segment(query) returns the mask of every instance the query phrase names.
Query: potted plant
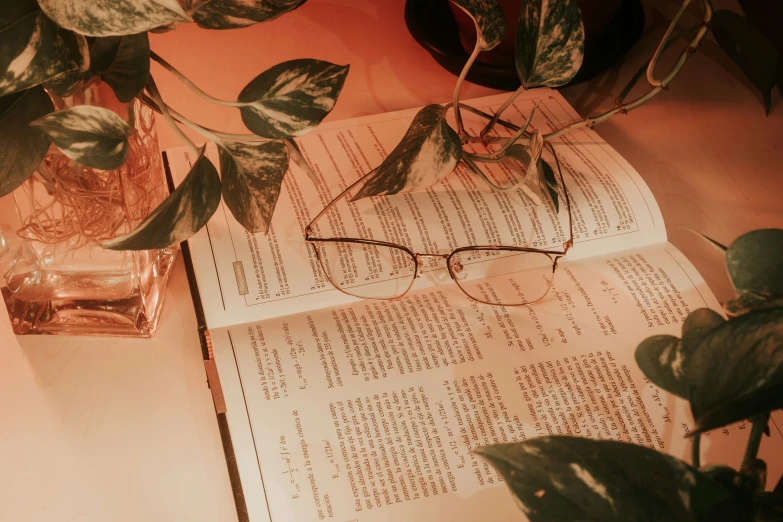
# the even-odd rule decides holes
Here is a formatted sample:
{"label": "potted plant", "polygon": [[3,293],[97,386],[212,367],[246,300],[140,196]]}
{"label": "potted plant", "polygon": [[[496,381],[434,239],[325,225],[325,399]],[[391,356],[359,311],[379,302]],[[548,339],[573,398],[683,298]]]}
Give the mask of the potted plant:
{"label": "potted plant", "polygon": [[[600,39],[602,33],[614,18],[625,0],[578,0],[578,4],[583,21],[585,37],[585,54],[589,55],[596,42]],[[479,59],[485,61],[514,67],[515,43],[514,44],[516,31],[512,29],[508,31],[499,45],[495,48],[484,53]],[[476,46],[476,35],[473,22],[465,12],[450,1],[450,6],[458,25],[461,43],[468,53]],[[502,8],[508,23],[512,25],[517,19],[525,0],[497,0],[498,5]]]}
{"label": "potted plant", "polygon": [[[205,29],[230,29],[272,20],[302,5],[304,0],[259,1],[221,0],[75,0],[20,0],[0,5],[0,191],[8,210],[0,222],[0,268],[3,295],[16,333],[71,333],[151,336],[155,331],[177,244],[204,226],[222,199],[241,224],[253,232],[267,230],[290,158],[305,166],[293,138],[312,130],[334,106],[349,67],[311,59],[287,61],[260,74],[239,94],[238,100],[222,101],[203,93],[161,57],[150,52],[148,31],[172,30],[181,23],[194,22]],[[156,60],[210,102],[237,107],[252,134],[236,135],[205,128],[168,108],[150,73],[150,60]],[[192,151],[193,170],[169,196],[151,110],[155,109],[176,127],[175,120],[197,130],[219,145],[222,180],[203,150],[181,135]]]}

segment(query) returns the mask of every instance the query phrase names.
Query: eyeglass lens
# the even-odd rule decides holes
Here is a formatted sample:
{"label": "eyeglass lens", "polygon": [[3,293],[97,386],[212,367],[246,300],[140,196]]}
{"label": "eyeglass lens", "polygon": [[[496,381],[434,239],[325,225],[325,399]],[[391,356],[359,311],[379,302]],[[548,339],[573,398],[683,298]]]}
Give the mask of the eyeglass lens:
{"label": "eyeglass lens", "polygon": [[416,272],[416,262],[413,256],[405,250],[399,248],[366,243],[339,241],[315,241],[311,243],[316,249],[321,266],[326,276],[336,288],[347,294],[362,298],[379,299],[391,299],[403,295],[412,285]]}
{"label": "eyeglass lens", "polygon": [[547,294],[553,282],[553,260],[548,254],[507,250],[460,250],[449,258],[449,268],[455,281],[466,294],[476,300],[485,303],[510,306],[528,304],[539,300]]}

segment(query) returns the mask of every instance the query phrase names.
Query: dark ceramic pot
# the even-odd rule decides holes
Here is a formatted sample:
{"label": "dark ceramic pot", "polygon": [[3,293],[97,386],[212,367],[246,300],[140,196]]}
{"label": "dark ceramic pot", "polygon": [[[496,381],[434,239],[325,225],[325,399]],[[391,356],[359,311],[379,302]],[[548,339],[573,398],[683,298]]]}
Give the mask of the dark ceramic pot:
{"label": "dark ceramic pot", "polygon": [[[600,40],[602,35],[609,25],[615,18],[624,0],[578,0],[585,30],[585,53],[589,54]],[[513,66],[514,60],[514,44],[517,24],[522,6],[525,0],[497,0],[503,9],[507,19],[509,28],[503,41],[495,49],[479,54],[477,60],[481,62]],[[449,2],[459,29],[460,40],[467,53],[472,52],[476,41],[476,34],[473,22],[460,8]]]}

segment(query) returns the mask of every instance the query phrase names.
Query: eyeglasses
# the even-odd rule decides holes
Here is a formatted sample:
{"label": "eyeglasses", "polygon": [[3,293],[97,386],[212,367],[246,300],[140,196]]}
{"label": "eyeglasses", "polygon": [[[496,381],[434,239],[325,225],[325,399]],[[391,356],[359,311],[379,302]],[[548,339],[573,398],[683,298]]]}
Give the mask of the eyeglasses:
{"label": "eyeglasses", "polygon": [[568,212],[569,228],[569,239],[564,242],[561,250],[547,250],[514,246],[480,245],[460,247],[448,253],[415,252],[406,246],[391,242],[349,237],[314,237],[313,228],[316,222],[340,200],[362,184],[374,171],[367,173],[330,202],[305,228],[305,239],[312,248],[324,274],[335,288],[349,295],[361,298],[387,300],[402,297],[411,289],[416,278],[422,276],[425,258],[441,258],[445,260],[449,275],[466,295],[476,301],[490,305],[517,306],[529,305],[542,300],[550,291],[559,259],[564,256],[574,243],[570,200],[556,155],[550,144],[549,147],[554,157]]}

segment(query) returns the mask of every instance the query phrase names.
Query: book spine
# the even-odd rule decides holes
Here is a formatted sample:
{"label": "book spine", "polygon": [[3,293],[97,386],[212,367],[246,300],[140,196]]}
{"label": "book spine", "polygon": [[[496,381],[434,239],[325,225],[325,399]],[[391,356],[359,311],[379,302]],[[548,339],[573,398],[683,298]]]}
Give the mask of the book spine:
{"label": "book spine", "polygon": [[229,477],[238,517],[238,522],[250,522],[236,458],[232,441],[226,412],[227,408],[215,360],[209,331],[205,329],[201,335],[205,351],[207,356],[204,362],[208,383],[212,396],[215,410]]}

